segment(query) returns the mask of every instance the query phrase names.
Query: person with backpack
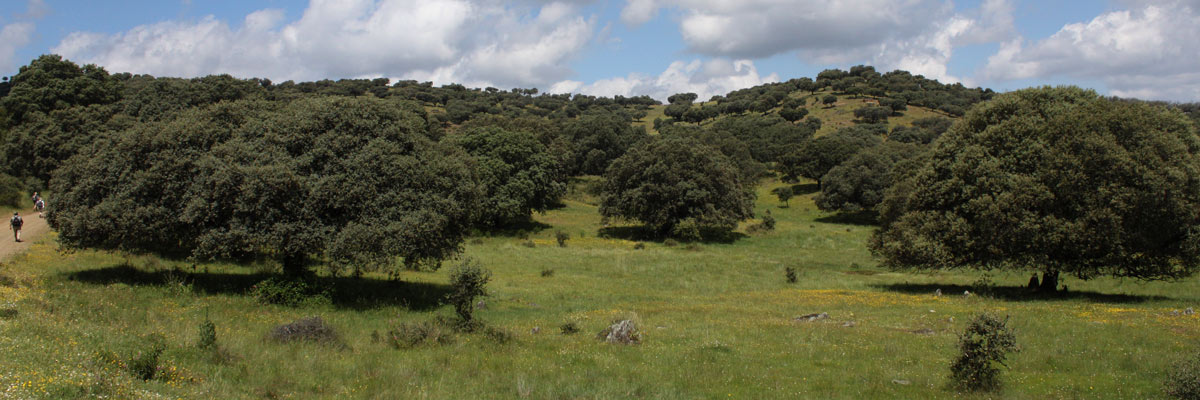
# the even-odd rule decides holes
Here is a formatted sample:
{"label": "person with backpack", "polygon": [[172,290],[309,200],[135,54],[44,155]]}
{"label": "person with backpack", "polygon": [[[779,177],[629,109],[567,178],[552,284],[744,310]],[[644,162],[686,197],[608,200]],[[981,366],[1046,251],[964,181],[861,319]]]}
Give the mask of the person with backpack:
{"label": "person with backpack", "polygon": [[35,191],[31,197],[31,200],[34,205],[35,203],[35,207],[36,209],[36,205],[41,198],[38,192]]}
{"label": "person with backpack", "polygon": [[45,204],[44,199],[40,198],[35,202],[35,208],[37,212],[38,210],[39,217],[42,217],[45,206]]}
{"label": "person with backpack", "polygon": [[14,214],[10,221],[10,227],[14,232],[14,237],[16,242],[21,242],[20,235],[20,231],[23,224],[23,221],[17,212],[14,212]]}

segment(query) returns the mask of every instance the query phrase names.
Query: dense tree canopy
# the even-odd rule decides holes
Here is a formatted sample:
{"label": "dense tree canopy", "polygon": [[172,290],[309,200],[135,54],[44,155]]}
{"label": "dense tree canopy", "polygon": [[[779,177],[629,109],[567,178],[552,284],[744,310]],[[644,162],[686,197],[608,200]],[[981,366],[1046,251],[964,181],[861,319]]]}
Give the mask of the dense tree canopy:
{"label": "dense tree canopy", "polygon": [[1059,272],[1083,278],[1106,275],[1151,279],[1183,277],[1192,274],[1200,262],[1200,143],[1194,125],[1178,111],[1142,103],[1109,101],[1093,92],[1072,87],[1028,89],[1005,94],[976,107],[935,143],[928,162],[890,190],[881,206],[881,226],[872,238],[871,247],[892,268],[1007,268],[1044,270],[1044,281],[1056,285]]}
{"label": "dense tree canopy", "polygon": [[893,184],[892,169],[903,160],[921,155],[924,149],[919,145],[889,141],[880,145],[868,148],[859,152],[844,162],[831,169],[822,179],[821,191],[814,199],[815,204],[822,210],[858,211],[872,209],[882,201],[885,190]]}
{"label": "dense tree canopy", "polygon": [[819,186],[823,184],[823,178],[831,169],[847,160],[862,150],[881,143],[880,135],[886,127],[881,125],[859,125],[852,127],[840,129],[832,134],[814,139],[809,141],[781,159],[778,166],[786,179],[794,179],[802,177],[816,180]]}
{"label": "dense tree canopy", "polygon": [[754,183],[744,181],[735,164],[721,152],[685,135],[655,138],[644,142],[613,162],[605,173],[600,211],[602,216],[637,220],[660,234],[672,234],[680,224],[732,230],[738,222],[753,217]]}
{"label": "dense tree canopy", "polygon": [[69,247],[112,248],[156,252],[182,252],[201,259],[265,256],[279,259],[289,271],[299,271],[309,256],[325,256],[336,266],[372,267],[393,265],[399,256],[409,268],[432,265],[456,252],[475,217],[482,192],[463,150],[431,141],[422,110],[414,105],[362,98],[311,98],[284,104],[255,101],[227,102],[186,112],[171,121],[142,125],[102,139],[66,162],[50,184],[56,200],[48,221],[60,234],[59,241]]}
{"label": "dense tree canopy", "polygon": [[559,163],[537,139],[532,133],[521,131],[511,131],[498,127],[467,128],[454,138],[454,142],[461,146],[474,158],[477,174],[486,191],[481,210],[480,221],[484,226],[497,227],[528,220],[533,211],[544,212],[559,201],[566,191],[566,186]]}

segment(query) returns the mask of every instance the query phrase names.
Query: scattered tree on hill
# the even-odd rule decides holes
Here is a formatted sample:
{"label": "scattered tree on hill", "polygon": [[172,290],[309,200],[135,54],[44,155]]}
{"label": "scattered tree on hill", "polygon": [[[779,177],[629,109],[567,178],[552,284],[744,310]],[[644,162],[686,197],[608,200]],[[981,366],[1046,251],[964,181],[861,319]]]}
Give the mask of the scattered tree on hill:
{"label": "scattered tree on hill", "polygon": [[887,107],[873,106],[866,106],[854,110],[854,116],[866,123],[873,124],[886,122],[888,118],[892,113],[892,109]]}
{"label": "scattered tree on hill", "polygon": [[796,151],[788,154],[779,161],[778,167],[786,179],[793,180],[799,177],[803,177],[816,180],[819,186],[823,186],[823,178],[828,171],[845,161],[863,149],[877,145],[881,142],[878,131],[878,125],[860,125],[848,128],[844,128],[832,134],[814,139],[807,142]]}
{"label": "scattered tree on hill", "polygon": [[778,188],[774,191],[779,201],[784,203],[784,207],[789,207],[788,201],[794,196],[794,193],[791,186],[785,186]]}
{"label": "scattered tree on hill", "polygon": [[680,136],[653,138],[633,148],[625,155],[614,161],[605,174],[600,211],[602,216],[638,220],[659,234],[666,235],[676,234],[679,226],[712,228],[728,230],[735,228],[738,222],[753,216],[753,182],[746,182],[736,165],[724,154],[692,138]]}
{"label": "scattered tree on hill", "polygon": [[886,189],[892,185],[894,177],[891,170],[904,160],[921,155],[924,149],[917,145],[889,141],[879,145],[865,149],[830,170],[822,179],[821,192],[813,198],[819,209],[830,211],[856,211],[872,209],[882,201]]}
{"label": "scattered tree on hill", "polygon": [[827,106],[830,106],[837,102],[837,96],[833,95],[827,95],[822,98],[822,103]]}
{"label": "scattered tree on hill", "polygon": [[629,119],[613,113],[591,113],[566,123],[563,130],[564,136],[575,146],[573,168],[573,175],[597,175],[603,173],[611,161],[624,154],[630,147],[648,137],[645,128],[641,126],[634,127]]}
{"label": "scattered tree on hill", "polygon": [[872,237],[871,249],[893,268],[934,269],[966,268],[1042,270],[1042,289],[1056,290],[1060,272],[1084,279],[1105,275],[1149,279],[1169,279],[1192,275],[1200,263],[1200,144],[1194,125],[1178,111],[1132,102],[1116,102],[1100,98],[1095,92],[1072,87],[1042,88],[1010,92],[977,107],[937,141],[927,163],[890,189],[881,207],[880,227]]}
{"label": "scattered tree on hill", "polygon": [[561,177],[559,162],[549,154],[547,148],[530,133],[519,131],[511,131],[493,126],[466,129],[452,139],[474,157],[478,177],[487,192],[481,209],[480,224],[490,227],[499,227],[528,220],[533,211],[544,212],[559,201],[566,191],[566,186]]}
{"label": "scattered tree on hill", "polygon": [[784,108],[779,111],[779,116],[788,121],[793,123],[802,119],[808,115],[809,111],[805,108]]}
{"label": "scattered tree on hill", "polygon": [[66,247],[116,249],[190,255],[199,259],[265,257],[278,259],[289,273],[302,272],[310,256],[327,257],[335,266],[384,267],[396,265],[399,257],[408,268],[436,267],[439,261],[456,253],[475,218],[482,191],[462,149],[432,141],[420,106],[361,97],[353,98],[309,98],[285,104],[250,101],[227,102],[186,112],[171,121],[141,125],[102,139],[66,162],[49,185],[57,200],[48,222],[60,233],[59,240]]}

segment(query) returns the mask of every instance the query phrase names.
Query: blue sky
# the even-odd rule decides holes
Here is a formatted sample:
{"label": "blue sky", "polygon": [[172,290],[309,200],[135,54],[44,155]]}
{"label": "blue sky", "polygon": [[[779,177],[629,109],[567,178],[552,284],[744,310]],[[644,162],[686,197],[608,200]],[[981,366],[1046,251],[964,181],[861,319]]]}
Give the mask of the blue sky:
{"label": "blue sky", "polygon": [[11,75],[39,54],[57,53],[79,63],[96,63],[111,71],[187,77],[221,73],[242,77],[265,77],[276,81],[376,77],[500,87],[536,87],[545,92],[580,92],[599,95],[649,95],[662,99],[675,92],[697,92],[703,98],[762,83],[814,75],[821,70],[866,64],[883,71],[902,69],[944,81],[1008,90],[1037,85],[1075,84],[1117,96],[1200,102],[1200,0],[1027,1],[1023,0],[523,0],[396,0],[228,1],[176,0],[95,1],[11,0],[0,11],[0,75]]}

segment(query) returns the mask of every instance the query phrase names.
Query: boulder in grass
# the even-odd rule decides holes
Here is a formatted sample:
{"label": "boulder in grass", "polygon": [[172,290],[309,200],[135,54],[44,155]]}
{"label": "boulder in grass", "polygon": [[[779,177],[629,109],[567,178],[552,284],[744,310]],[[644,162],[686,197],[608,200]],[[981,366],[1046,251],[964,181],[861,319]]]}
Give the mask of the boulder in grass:
{"label": "boulder in grass", "polygon": [[597,338],[608,343],[631,344],[639,344],[641,340],[641,335],[637,328],[635,323],[631,320],[622,320],[616,322],[598,334]]}
{"label": "boulder in grass", "polygon": [[795,321],[800,322],[811,322],[815,321],[828,319],[829,315],[824,312],[820,312],[822,313],[817,313],[809,314],[801,316],[794,318]]}
{"label": "boulder in grass", "polygon": [[287,324],[277,326],[272,329],[268,335],[268,338],[274,341],[284,343],[299,341],[313,342],[324,344],[339,345],[342,343],[340,337],[336,332],[333,327],[327,324],[319,317],[315,316],[301,319]]}

